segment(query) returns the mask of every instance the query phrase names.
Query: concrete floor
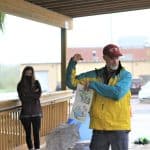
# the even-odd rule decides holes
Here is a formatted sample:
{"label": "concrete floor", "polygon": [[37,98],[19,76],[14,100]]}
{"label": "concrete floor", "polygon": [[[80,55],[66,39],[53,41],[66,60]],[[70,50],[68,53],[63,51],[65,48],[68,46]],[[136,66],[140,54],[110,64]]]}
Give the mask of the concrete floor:
{"label": "concrete floor", "polygon": [[149,144],[147,145],[137,145],[133,144],[134,140],[135,140],[140,137],[145,137],[150,139],[150,103],[142,103],[138,100],[137,96],[133,96],[132,99],[131,103],[132,105],[132,130],[129,136],[130,140],[129,144],[129,148],[132,148],[134,150],[148,150],[148,149],[150,150],[150,146]]}
{"label": "concrete floor", "polygon": [[[146,137],[150,139],[150,128],[150,103],[142,103],[139,101],[137,96],[135,95],[136,96],[132,96],[131,104],[132,106],[132,119],[131,117],[132,125],[132,130],[129,135],[129,150],[150,150],[150,144],[144,145],[136,145],[133,143],[137,138],[142,137]],[[90,141],[91,140],[83,140],[79,142],[74,150],[89,150],[88,146]],[[89,130],[85,132],[89,132],[87,133],[91,134]],[[87,125],[83,125],[83,128],[87,127],[85,126]],[[87,134],[85,137],[86,138],[88,138]],[[84,134],[84,132],[81,132],[81,134]]]}
{"label": "concrete floor", "polygon": [[[143,103],[139,102],[138,97],[136,96],[132,96],[131,104],[132,106],[132,119],[131,117],[132,125],[132,130],[129,135],[129,150],[150,150],[150,144],[144,145],[136,145],[132,142],[135,142],[133,141],[140,137],[146,137],[150,139],[150,107],[150,103]],[[80,129],[80,133],[82,137],[80,142],[78,142],[76,148],[70,148],[67,150],[89,150],[89,145],[91,134],[91,130],[88,129],[89,119],[87,119],[85,123],[82,125]],[[109,149],[111,150],[111,148]]]}

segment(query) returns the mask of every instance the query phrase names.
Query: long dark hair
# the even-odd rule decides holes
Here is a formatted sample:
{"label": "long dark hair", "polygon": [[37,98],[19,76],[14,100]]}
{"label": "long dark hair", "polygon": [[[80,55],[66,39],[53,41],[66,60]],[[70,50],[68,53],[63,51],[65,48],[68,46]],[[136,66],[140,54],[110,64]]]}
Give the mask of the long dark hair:
{"label": "long dark hair", "polygon": [[26,71],[31,70],[32,72],[32,78],[31,87],[32,87],[35,81],[35,75],[34,70],[32,66],[26,66],[23,70],[21,78],[20,83],[23,87],[27,87],[27,83],[25,78],[26,72]]}

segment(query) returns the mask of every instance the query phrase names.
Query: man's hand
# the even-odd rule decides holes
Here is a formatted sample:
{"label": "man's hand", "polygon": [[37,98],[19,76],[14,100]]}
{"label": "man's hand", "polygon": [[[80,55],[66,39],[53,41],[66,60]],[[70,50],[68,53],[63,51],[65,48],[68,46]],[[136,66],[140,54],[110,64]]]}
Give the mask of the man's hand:
{"label": "man's hand", "polygon": [[86,82],[84,85],[84,90],[87,91],[89,90],[89,82]]}
{"label": "man's hand", "polygon": [[83,60],[83,58],[82,58],[81,54],[76,54],[73,56],[73,60],[77,62],[81,60]]}

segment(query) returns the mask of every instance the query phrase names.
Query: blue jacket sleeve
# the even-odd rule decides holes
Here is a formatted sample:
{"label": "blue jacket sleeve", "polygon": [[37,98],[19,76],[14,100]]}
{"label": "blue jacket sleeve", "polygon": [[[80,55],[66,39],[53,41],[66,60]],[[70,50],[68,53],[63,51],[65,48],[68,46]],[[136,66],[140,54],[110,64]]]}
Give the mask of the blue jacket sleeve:
{"label": "blue jacket sleeve", "polygon": [[71,59],[68,65],[66,73],[66,83],[68,87],[75,90],[77,86],[77,84],[81,84],[83,85],[88,82],[94,80],[96,80],[96,75],[95,70],[90,71],[82,73],[78,75],[76,75],[76,65],[77,63]]}
{"label": "blue jacket sleeve", "polygon": [[76,88],[76,86],[72,84],[72,75],[73,73],[72,74],[73,70],[77,70],[75,68],[77,67],[75,67],[77,63],[76,62],[71,59],[73,58],[71,58],[68,65],[66,72],[66,83],[68,87],[75,90]]}
{"label": "blue jacket sleeve", "polygon": [[108,85],[100,82],[92,81],[89,83],[89,88],[93,89],[94,90],[99,94],[106,97],[116,100],[118,100],[122,98],[130,89],[132,78],[131,73],[128,72],[124,70],[120,72],[119,77],[117,84],[113,86],[114,85]]}

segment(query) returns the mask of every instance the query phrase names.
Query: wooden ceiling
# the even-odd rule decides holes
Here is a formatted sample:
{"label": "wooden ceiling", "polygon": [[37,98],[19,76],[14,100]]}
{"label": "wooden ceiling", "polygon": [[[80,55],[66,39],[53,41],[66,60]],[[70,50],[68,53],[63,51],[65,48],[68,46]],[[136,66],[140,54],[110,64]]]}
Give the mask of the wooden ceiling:
{"label": "wooden ceiling", "polygon": [[150,0],[0,0],[0,11],[4,12],[5,13],[25,18],[44,23],[58,27],[68,29],[72,29],[73,27],[73,18],[80,17],[96,15],[112,13],[119,12],[129,11],[133,10],[146,9],[150,8]]}
{"label": "wooden ceiling", "polygon": [[150,0],[26,0],[24,1],[30,2],[36,5],[40,6],[49,10],[54,11],[63,15],[65,15],[73,18],[78,17],[88,16],[95,15],[111,13],[117,12],[121,12],[126,11],[143,9],[150,8]]}

